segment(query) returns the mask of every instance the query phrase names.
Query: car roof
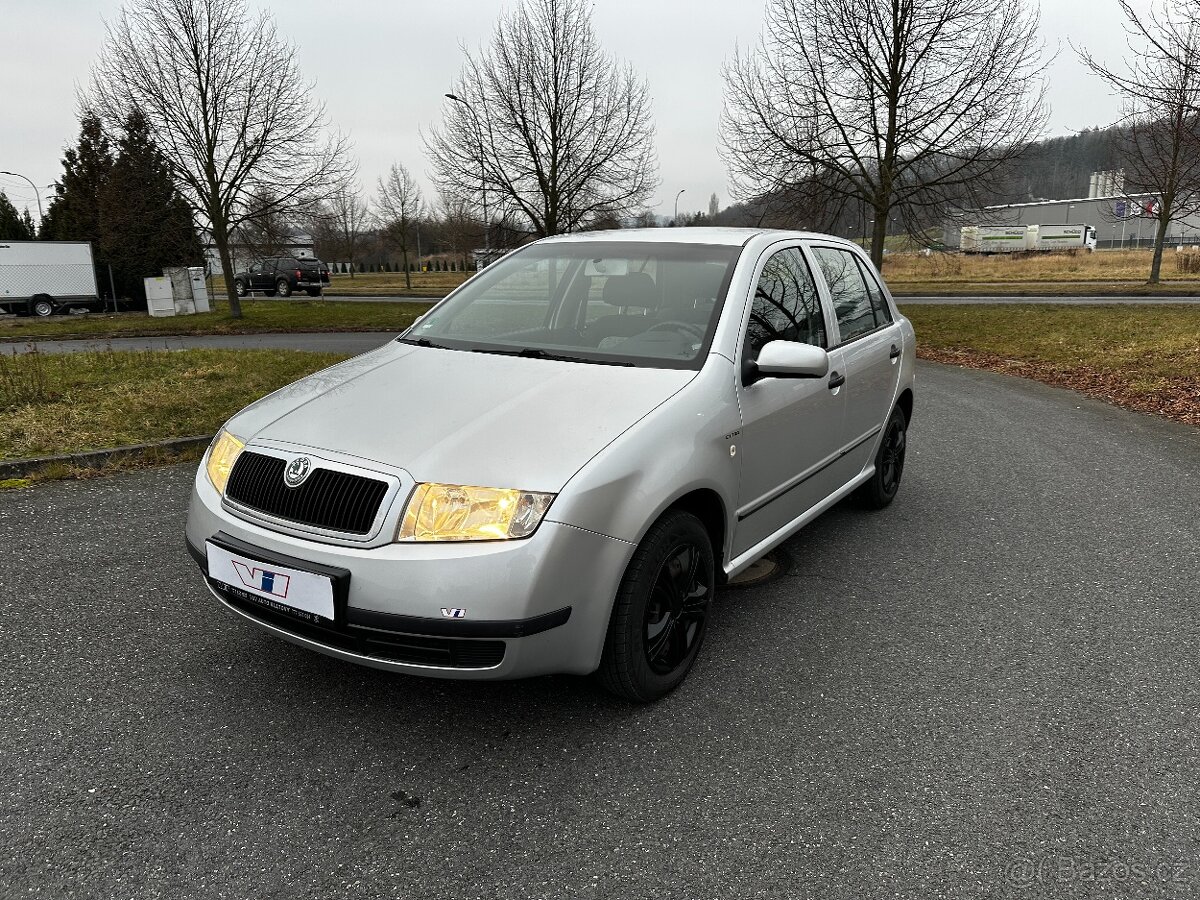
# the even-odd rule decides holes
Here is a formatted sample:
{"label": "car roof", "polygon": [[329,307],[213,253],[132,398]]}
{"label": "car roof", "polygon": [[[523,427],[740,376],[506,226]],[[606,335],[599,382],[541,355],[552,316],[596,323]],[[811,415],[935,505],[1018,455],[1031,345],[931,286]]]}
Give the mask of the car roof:
{"label": "car roof", "polygon": [[817,239],[837,241],[852,246],[856,246],[851,242],[835,235],[804,231],[758,228],[712,227],[664,227],[658,228],[620,229],[579,232],[557,235],[541,239],[537,243],[563,242],[568,243],[605,241],[610,242],[630,242],[645,243],[650,242],[737,246],[743,246],[756,237],[763,236],[776,239]]}

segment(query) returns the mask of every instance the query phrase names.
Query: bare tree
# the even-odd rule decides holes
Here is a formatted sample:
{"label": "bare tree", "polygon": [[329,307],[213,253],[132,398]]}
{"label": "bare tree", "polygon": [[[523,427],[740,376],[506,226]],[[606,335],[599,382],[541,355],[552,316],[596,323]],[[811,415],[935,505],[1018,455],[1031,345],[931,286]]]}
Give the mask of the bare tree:
{"label": "bare tree", "polygon": [[1149,283],[1159,283],[1164,247],[1170,224],[1200,212],[1200,12],[1194,4],[1168,0],[1140,14],[1125,0],[1119,0],[1124,13],[1129,53],[1120,70],[1104,65],[1085,50],[1077,51],[1084,62],[1122,97],[1122,113],[1113,148],[1125,171],[1125,190],[1132,194],[1152,194],[1158,201],[1148,204],[1157,224]]}
{"label": "bare tree", "polygon": [[354,277],[355,261],[359,258],[364,239],[374,220],[370,207],[357,186],[347,184],[318,206],[312,216],[313,241],[321,247],[321,254],[332,253],[337,260],[350,262],[350,277]]}
{"label": "bare tree", "polygon": [[464,270],[468,267],[468,262],[473,250],[478,247],[485,226],[483,222],[475,216],[470,203],[456,193],[444,191],[440,193],[440,200],[435,232],[443,249],[460,258]]}
{"label": "bare tree", "polygon": [[515,9],[499,16],[489,49],[477,56],[468,53],[440,128],[426,137],[426,146],[441,188],[473,201],[490,224],[489,202],[500,215],[511,214],[526,222],[528,233],[539,237],[584,228],[601,215],[627,215],[640,209],[658,183],[647,86],[630,68],[605,55],[596,37],[587,0],[520,0]]}
{"label": "bare tree", "polygon": [[814,227],[829,227],[852,204],[861,201],[874,212],[870,256],[880,266],[890,218],[896,210],[909,234],[924,234],[950,205],[977,204],[1003,169],[1043,130],[1046,118],[1037,14],[1014,0],[768,0],[764,31],[755,50],[737,54],[725,68],[726,106],[722,121],[723,156],[731,172],[735,196],[769,210],[771,197],[781,197]]}
{"label": "bare tree", "polygon": [[[280,37],[268,12],[252,15],[245,0],[128,0],[116,19],[106,25],[105,44],[93,71],[88,105],[100,112],[106,123],[116,126],[135,108],[145,116],[156,142],[198,216],[207,225],[220,256],[232,316],[242,315],[234,288],[230,242],[235,229],[255,216],[296,214],[305,205],[333,196],[349,175],[346,138],[326,135],[327,118],[324,106],[312,99],[311,85],[300,77],[295,48]],[[269,197],[267,208],[254,202]]]}
{"label": "bare tree", "polygon": [[393,163],[387,175],[378,179],[377,211],[376,219],[385,239],[402,253],[406,287],[411,290],[411,282],[409,261],[410,231],[420,220],[423,208],[421,191],[407,168],[403,164]]}
{"label": "bare tree", "polygon": [[248,259],[282,255],[287,252],[294,241],[297,229],[296,224],[280,205],[269,190],[259,188],[249,192],[243,202],[242,215],[230,231],[231,261],[235,269],[240,261],[233,253],[234,246],[242,253],[244,262]]}

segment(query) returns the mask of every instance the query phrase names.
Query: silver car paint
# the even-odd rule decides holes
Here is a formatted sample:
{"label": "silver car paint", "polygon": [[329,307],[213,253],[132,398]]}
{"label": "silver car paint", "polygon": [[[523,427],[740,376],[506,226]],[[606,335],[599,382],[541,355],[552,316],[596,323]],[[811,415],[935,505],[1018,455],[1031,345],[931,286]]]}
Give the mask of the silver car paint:
{"label": "silver car paint", "polygon": [[611,367],[541,359],[532,367],[528,359],[392,343],[372,356],[373,367],[356,371],[346,380],[336,368],[311,377],[302,392],[273,399],[271,421],[253,428],[238,415],[226,425],[233,433],[301,448],[327,448],[335,435],[337,451],[362,459],[387,465],[399,460],[415,480],[514,488],[556,494],[585,461],[697,375],[691,370]]}
{"label": "silver car paint", "polygon": [[[846,386],[830,391],[826,379],[767,379],[742,387],[739,356],[756,281],[767,258],[778,249],[817,241],[865,256],[857,246],[830,236],[727,229],[652,230],[561,236],[549,241],[688,241],[743,245],[708,356],[700,371],[611,367],[392,345],[317,374],[256,403],[229,421],[230,430],[254,443],[298,451],[335,449],[348,460],[372,461],[411,478],[558,492],[543,524],[529,539],[491,544],[388,544],[388,530],[402,513],[404,497],[392,504],[380,537],[372,549],[349,548],[282,533],[232,514],[208,483],[201,463],[188,522],[188,539],[198,546],[218,529],[278,553],[352,569],[351,605],[398,614],[430,616],[449,598],[476,618],[522,618],[554,610],[568,598],[575,611],[567,624],[541,635],[511,640],[502,666],[486,670],[441,669],[356,658],[376,667],[456,678],[513,677],[553,671],[586,672],[598,665],[612,599],[637,542],[662,512],[683,498],[701,499],[719,510],[725,524],[718,552],[725,573],[735,574],[871,477],[882,421],[913,380],[915,335],[883,285],[896,324],[841,347],[828,289],[810,256],[830,335],[830,369],[846,373]],[[871,382],[870,415],[848,409],[861,383]],[[810,396],[820,411],[797,411],[789,401]],[[822,465],[820,473],[792,490],[789,484]],[[895,342],[902,354],[880,364]],[[321,651],[346,658],[354,655],[318,646]]]}

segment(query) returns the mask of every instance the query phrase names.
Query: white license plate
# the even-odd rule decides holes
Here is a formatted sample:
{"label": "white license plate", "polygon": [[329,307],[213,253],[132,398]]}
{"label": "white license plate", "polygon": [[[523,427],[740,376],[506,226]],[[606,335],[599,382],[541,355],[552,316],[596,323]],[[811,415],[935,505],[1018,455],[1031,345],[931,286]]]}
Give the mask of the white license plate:
{"label": "white license plate", "polygon": [[266,606],[282,612],[303,612],[332,621],[334,617],[333,581],[327,576],[258,561],[246,556],[231,552],[210,542],[206,542],[209,577],[245,594]]}

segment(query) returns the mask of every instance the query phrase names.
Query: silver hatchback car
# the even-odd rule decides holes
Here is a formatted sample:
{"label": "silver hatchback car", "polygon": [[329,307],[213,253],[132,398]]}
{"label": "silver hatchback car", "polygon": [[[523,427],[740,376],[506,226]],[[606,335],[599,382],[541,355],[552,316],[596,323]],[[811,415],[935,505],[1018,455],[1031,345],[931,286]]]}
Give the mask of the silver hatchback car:
{"label": "silver hatchback car", "polygon": [[716,589],[852,492],[871,508],[890,504],[900,484],[913,405],[914,333],[860,247],[833,236],[730,228],[591,232],[545,239],[512,253],[466,282],[393,342],[277,391],[234,415],[215,438],[197,472],[186,539],[213,595],[237,614],[286,640],[352,662],[419,675],[481,679],[598,671],[605,686],[634,701],[650,701],[677,687],[697,658]]}

